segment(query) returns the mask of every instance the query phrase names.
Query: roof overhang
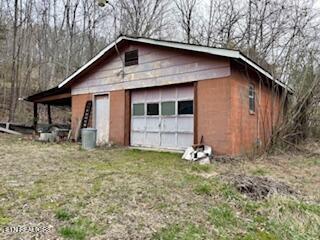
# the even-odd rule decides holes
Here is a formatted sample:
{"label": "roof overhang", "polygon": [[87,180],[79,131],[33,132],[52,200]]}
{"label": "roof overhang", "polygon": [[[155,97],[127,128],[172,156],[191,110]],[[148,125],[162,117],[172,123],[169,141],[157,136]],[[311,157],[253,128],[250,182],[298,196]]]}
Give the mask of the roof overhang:
{"label": "roof overhang", "polygon": [[23,99],[30,102],[38,103],[47,104],[55,106],[71,106],[71,88],[66,88],[68,87],[63,88],[55,87],[48,90],[32,95],[26,98]]}

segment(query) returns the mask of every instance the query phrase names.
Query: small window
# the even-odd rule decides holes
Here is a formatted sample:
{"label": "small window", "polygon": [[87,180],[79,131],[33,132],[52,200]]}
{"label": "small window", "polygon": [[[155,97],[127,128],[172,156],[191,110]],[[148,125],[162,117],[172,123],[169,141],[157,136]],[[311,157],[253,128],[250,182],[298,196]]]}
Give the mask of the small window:
{"label": "small window", "polygon": [[148,103],[147,106],[147,115],[159,115],[159,104],[157,103]]}
{"label": "small window", "polygon": [[139,103],[137,104],[133,104],[133,116],[144,116],[144,103]]}
{"label": "small window", "polygon": [[175,115],[175,102],[173,101],[169,101],[171,102],[162,102],[161,105],[161,115]]}
{"label": "small window", "polygon": [[186,114],[193,114],[193,101],[189,100],[191,101],[179,101],[178,104],[178,113],[179,115]]}
{"label": "small window", "polygon": [[132,50],[134,51],[125,52],[125,66],[137,65],[138,63],[138,50]]}
{"label": "small window", "polygon": [[252,85],[249,85],[249,109],[250,113],[254,113],[255,111],[255,89],[254,85],[250,84]]}

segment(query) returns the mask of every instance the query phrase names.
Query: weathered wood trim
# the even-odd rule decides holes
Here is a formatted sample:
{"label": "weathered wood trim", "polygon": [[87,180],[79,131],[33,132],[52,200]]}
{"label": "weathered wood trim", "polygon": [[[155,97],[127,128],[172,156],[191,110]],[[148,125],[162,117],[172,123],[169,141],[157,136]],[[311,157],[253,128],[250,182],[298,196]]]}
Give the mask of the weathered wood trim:
{"label": "weathered wood trim", "polygon": [[[136,65],[125,67],[125,75],[123,79],[121,75],[118,74],[122,69],[119,67],[109,70],[106,65],[95,71],[90,78],[91,80],[91,84],[96,84],[101,82],[112,83],[122,81],[122,80],[127,81],[140,79],[141,80],[150,78],[150,76],[154,77],[158,77],[172,75],[178,75],[182,73],[199,72],[210,69],[226,69],[229,67],[229,63],[225,61],[218,62],[213,60],[212,62],[208,61],[192,59],[188,61],[188,57],[184,56],[185,57],[181,57],[180,62],[177,63],[172,61],[172,60],[164,62],[160,61],[149,62],[144,64],[140,63],[142,65]],[[74,88],[81,88],[83,84],[79,83],[79,85]]]}
{"label": "weathered wood trim", "polygon": [[223,74],[212,70],[208,70],[204,73],[199,73],[191,74],[187,73],[174,77],[167,76],[162,78],[152,78],[144,80],[129,81],[110,84],[104,84],[95,86],[91,86],[86,88],[80,89],[72,89],[72,95],[75,95],[91,93],[97,93],[101,92],[118,90],[127,89],[133,89],[151,87],[156,87],[170,85],[185,83],[191,83],[195,81],[207,80],[208,79],[221,78],[230,76],[230,71],[225,72],[223,68]]}
{"label": "weathered wood trim", "polygon": [[40,103],[52,101],[61,99],[70,98],[71,98],[71,93],[65,93],[63,94],[59,94],[51,96],[45,97],[42,98],[35,101],[35,102]]}
{"label": "weathered wood trim", "polygon": [[196,82],[194,82],[194,132],[193,130],[194,138],[194,144],[197,144],[198,142],[198,83]]}
{"label": "weathered wood trim", "polygon": [[129,146],[130,145],[131,125],[131,92],[130,90],[126,90],[125,93],[125,121],[124,138],[124,144],[125,146]]}

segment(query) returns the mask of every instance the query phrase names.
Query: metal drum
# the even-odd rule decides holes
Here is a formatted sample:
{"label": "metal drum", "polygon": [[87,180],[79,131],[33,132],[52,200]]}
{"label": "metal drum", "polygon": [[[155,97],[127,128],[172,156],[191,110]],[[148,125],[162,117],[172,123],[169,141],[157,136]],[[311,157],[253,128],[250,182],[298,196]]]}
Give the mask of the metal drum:
{"label": "metal drum", "polygon": [[82,129],[81,130],[81,134],[82,148],[86,150],[90,150],[95,148],[96,146],[96,140],[97,130],[94,128],[84,128]]}

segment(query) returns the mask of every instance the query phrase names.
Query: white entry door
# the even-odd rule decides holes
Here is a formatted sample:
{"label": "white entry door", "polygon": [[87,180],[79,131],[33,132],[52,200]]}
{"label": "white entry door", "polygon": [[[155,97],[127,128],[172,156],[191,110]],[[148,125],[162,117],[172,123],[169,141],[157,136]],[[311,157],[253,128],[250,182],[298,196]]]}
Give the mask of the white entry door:
{"label": "white entry door", "polygon": [[134,146],[151,147],[173,149],[184,149],[193,144],[193,123],[194,119],[193,112],[193,105],[194,91],[193,86],[184,86],[182,87],[175,87],[156,89],[151,89],[137,90],[132,92],[131,103],[132,101],[131,136],[131,145]]}
{"label": "white entry door", "polygon": [[96,96],[95,97],[95,126],[97,130],[97,143],[98,145],[102,145],[108,142],[109,140],[109,96],[107,95],[98,95]]}

